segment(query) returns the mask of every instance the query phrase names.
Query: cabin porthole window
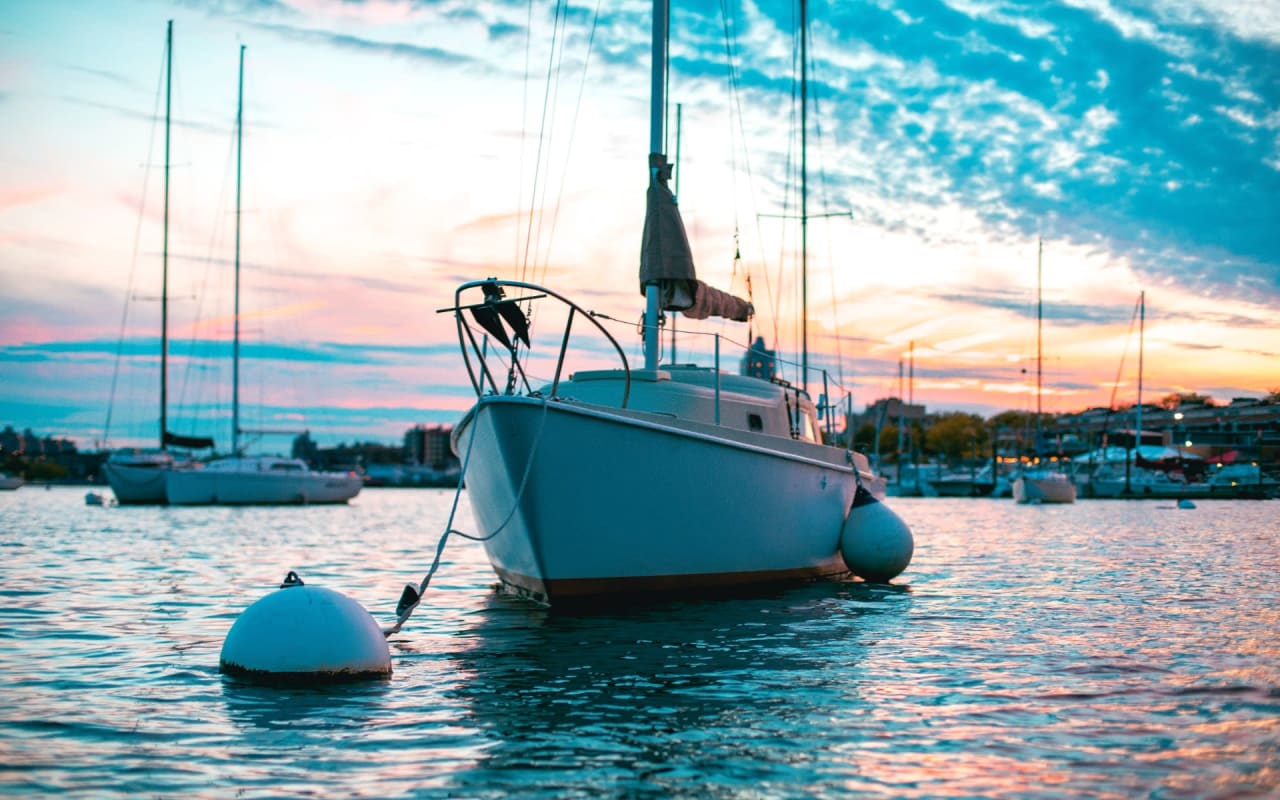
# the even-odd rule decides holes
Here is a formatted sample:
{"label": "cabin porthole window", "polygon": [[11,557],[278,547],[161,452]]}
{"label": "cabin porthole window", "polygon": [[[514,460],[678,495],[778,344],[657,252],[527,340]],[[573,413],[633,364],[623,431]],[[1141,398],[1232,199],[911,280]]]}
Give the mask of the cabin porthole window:
{"label": "cabin porthole window", "polygon": [[763,430],[763,420],[761,416],[753,413],[748,415],[748,430],[758,432]]}

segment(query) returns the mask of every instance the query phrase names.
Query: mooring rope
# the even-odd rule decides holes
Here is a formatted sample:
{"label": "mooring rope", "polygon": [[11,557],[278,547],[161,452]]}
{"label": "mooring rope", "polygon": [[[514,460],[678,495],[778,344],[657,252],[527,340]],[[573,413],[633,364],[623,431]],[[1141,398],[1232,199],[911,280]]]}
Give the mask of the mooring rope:
{"label": "mooring rope", "polygon": [[493,539],[509,524],[520,504],[544,430],[549,399],[545,396],[540,398],[542,402],[542,415],[519,486],[511,507],[504,519],[492,532],[484,535],[471,534],[454,527],[454,520],[467,473],[479,421],[479,403],[471,421],[471,428],[458,482],[445,529],[438,542],[433,561],[427,572],[416,588],[410,584],[406,585],[396,608],[397,620],[393,625],[383,628],[384,636],[388,637],[400,631],[418,605],[430,582],[439,567],[446,544],[452,533],[471,541],[482,542]]}

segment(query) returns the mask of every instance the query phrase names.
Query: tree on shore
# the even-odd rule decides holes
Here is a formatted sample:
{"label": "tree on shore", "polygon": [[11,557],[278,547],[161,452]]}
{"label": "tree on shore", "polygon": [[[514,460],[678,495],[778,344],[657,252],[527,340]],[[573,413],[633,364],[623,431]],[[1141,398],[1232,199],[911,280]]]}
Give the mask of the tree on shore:
{"label": "tree on shore", "polygon": [[1159,403],[1161,408],[1168,410],[1174,410],[1185,405],[1209,406],[1211,407],[1215,405],[1213,398],[1209,396],[1191,392],[1185,393],[1172,393],[1163,397]]}
{"label": "tree on shore", "polygon": [[926,447],[929,451],[942,455],[950,461],[954,461],[967,457],[978,457],[985,453],[990,442],[990,436],[986,423],[979,415],[963,412],[945,412],[938,416],[930,426],[926,434]]}

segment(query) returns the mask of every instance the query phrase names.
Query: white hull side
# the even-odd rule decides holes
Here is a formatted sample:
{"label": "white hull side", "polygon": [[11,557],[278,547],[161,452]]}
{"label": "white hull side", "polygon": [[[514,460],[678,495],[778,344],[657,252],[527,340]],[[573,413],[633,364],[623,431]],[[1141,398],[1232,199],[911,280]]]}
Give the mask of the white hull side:
{"label": "white hull side", "polygon": [[[491,563],[506,584],[545,602],[599,595],[684,590],[840,575],[847,571],[839,553],[841,527],[857,487],[850,467],[832,460],[844,452],[819,445],[760,435],[721,436],[714,427],[650,414],[517,397],[485,397],[455,431],[455,447],[461,455],[472,445],[465,481],[481,535],[497,535],[484,543]],[[534,459],[522,494],[519,487],[530,458]]]}
{"label": "white hull side", "polygon": [[103,472],[116,498],[118,504],[165,504],[167,497],[166,492],[167,476],[172,470],[172,464],[140,464],[136,465],[113,462],[109,460],[103,464]]}
{"label": "white hull side", "polygon": [[264,472],[203,469],[179,469],[169,472],[167,484],[168,503],[175,505],[323,504],[345,503],[358,493],[362,485],[359,477],[338,473],[273,474]]}
{"label": "white hull side", "polygon": [[1064,476],[1052,478],[1021,476],[1012,483],[1013,497],[1017,503],[1074,503],[1076,499],[1076,486]]}

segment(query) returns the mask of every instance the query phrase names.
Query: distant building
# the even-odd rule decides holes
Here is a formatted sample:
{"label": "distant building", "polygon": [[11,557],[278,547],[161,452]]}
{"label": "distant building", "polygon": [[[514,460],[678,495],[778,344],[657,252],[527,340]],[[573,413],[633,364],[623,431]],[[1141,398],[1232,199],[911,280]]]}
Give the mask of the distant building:
{"label": "distant building", "polygon": [[765,380],[773,380],[776,374],[777,362],[776,351],[767,348],[763,337],[758,337],[744,356],[740,368],[740,374]]}
{"label": "distant building", "polygon": [[419,425],[407,431],[404,437],[404,449],[407,463],[428,467],[435,470],[445,470],[456,460],[450,448],[451,427],[440,425],[428,427]]}
{"label": "distant building", "polygon": [[[1215,457],[1234,450],[1245,456],[1274,462],[1280,453],[1280,404],[1253,398],[1233,398],[1229,404],[1221,406],[1193,403],[1170,408],[1147,404],[1142,405],[1141,443],[1176,447],[1203,457]],[[1104,433],[1110,446],[1130,447],[1138,437],[1135,433],[1137,420],[1136,407],[1117,410],[1095,408],[1072,414],[1061,415],[1053,427],[1054,432],[1075,434],[1093,446],[1100,446]]]}
{"label": "distant building", "polygon": [[863,413],[852,417],[850,421],[852,430],[867,425],[878,428],[899,425],[900,420],[905,420],[908,425],[912,423],[922,423],[927,417],[926,405],[905,403],[898,397],[880,398],[873,403],[866,405]]}

